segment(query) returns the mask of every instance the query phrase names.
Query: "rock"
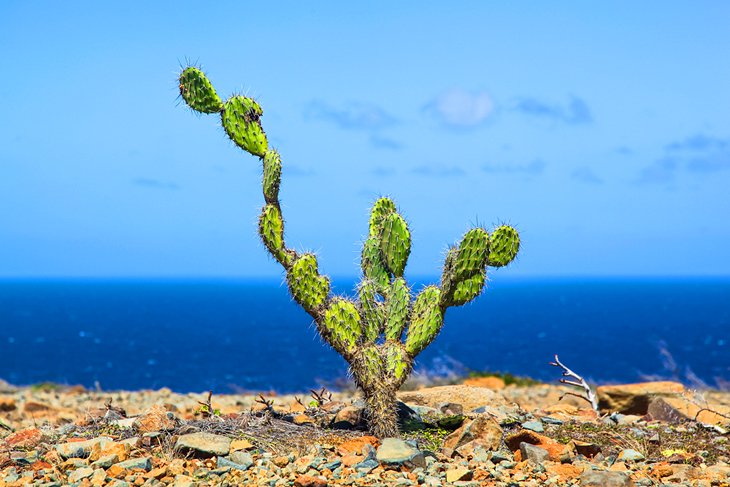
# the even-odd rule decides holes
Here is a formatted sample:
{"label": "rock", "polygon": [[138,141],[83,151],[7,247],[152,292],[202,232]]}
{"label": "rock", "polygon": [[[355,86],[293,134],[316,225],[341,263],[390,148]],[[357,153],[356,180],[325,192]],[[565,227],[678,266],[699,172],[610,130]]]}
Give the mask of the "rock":
{"label": "rock", "polygon": [[377,449],[376,457],[379,462],[387,466],[425,467],[426,465],[423,453],[416,448],[412,443],[396,438],[385,438]]}
{"label": "rock", "polygon": [[24,412],[29,414],[38,413],[47,414],[51,412],[55,412],[56,410],[55,408],[49,405],[35,401],[27,401],[24,405]]}
{"label": "rock", "polygon": [[134,426],[137,430],[143,433],[148,432],[166,431],[173,430],[176,426],[177,422],[173,413],[167,411],[167,410],[163,405],[155,404],[141,415],[134,420]]}
{"label": "rock", "polygon": [[36,428],[29,428],[11,434],[4,439],[5,443],[12,448],[35,448],[43,440],[43,436],[40,430]]}
{"label": "rock", "polygon": [[119,458],[115,453],[110,455],[106,455],[99,458],[90,465],[94,467],[106,469],[119,462]]}
{"label": "rock", "polygon": [[521,458],[524,460],[530,461],[535,464],[540,464],[548,460],[551,454],[545,449],[535,445],[525,442],[521,442],[520,445]]}
{"label": "rock", "polygon": [[84,479],[89,478],[93,475],[94,469],[87,467],[82,467],[71,472],[68,477],[69,482],[74,483],[79,482]]}
{"label": "rock", "polygon": [[398,397],[401,401],[418,405],[436,408],[441,404],[451,402],[461,404],[464,410],[471,410],[486,405],[495,407],[508,405],[505,398],[500,394],[489,389],[464,385],[451,385],[426,388],[415,391],[407,391],[398,393]]}
{"label": "rock", "polygon": [[142,458],[135,458],[127,460],[123,462],[118,463],[114,466],[124,469],[129,470],[139,469],[148,471],[152,469],[151,457],[144,457]]}
{"label": "rock", "polygon": [[[225,467],[244,471],[248,469],[253,463],[253,459],[249,462],[243,463],[239,463],[231,460],[224,457],[217,457],[217,462],[216,464],[218,468]],[[244,458],[243,461],[248,460]]]}
{"label": "rock", "polygon": [[293,417],[292,421],[294,424],[301,425],[306,425],[313,426],[316,424],[315,423],[314,419],[309,416],[305,414],[298,414]]}
{"label": "rock", "polygon": [[480,446],[487,450],[497,450],[501,444],[502,437],[503,433],[502,429],[495,420],[485,415],[480,415],[474,419],[465,423],[458,429],[445,438],[442,449],[446,456],[452,456],[454,452],[470,443],[471,447]]}
{"label": "rock", "polygon": [[448,416],[452,416],[463,415],[463,407],[460,403],[446,402],[448,403],[443,403],[438,406],[438,410],[443,414]]}
{"label": "rock", "polygon": [[11,397],[0,397],[0,412],[8,412],[13,411],[17,408],[15,399]]}
{"label": "rock", "polygon": [[448,483],[452,483],[457,481],[468,480],[472,480],[473,472],[466,468],[460,467],[452,469],[446,471],[446,479]]}
{"label": "rock", "polygon": [[90,440],[69,442],[55,445],[55,449],[63,459],[76,458],[85,458],[89,456],[94,445],[101,443],[112,442],[111,438],[105,437],[99,437]]}
{"label": "rock", "polygon": [[123,461],[127,460],[131,448],[129,444],[110,441],[105,442],[99,442],[93,445],[92,446],[90,451],[89,460],[93,462],[105,456],[116,456],[118,460],[116,461]]}
{"label": "rock", "polygon": [[233,451],[227,458],[238,466],[232,468],[237,468],[241,470],[246,470],[252,466],[254,462],[252,455],[247,452],[241,451]]}
{"label": "rock", "polygon": [[618,458],[619,461],[641,461],[645,460],[645,456],[639,452],[633,449],[624,449],[619,453]]}
{"label": "rock", "polygon": [[626,473],[621,472],[605,471],[590,470],[583,473],[580,477],[580,483],[581,487],[631,487],[635,484],[631,480],[630,476]]}
{"label": "rock", "polygon": [[550,461],[560,462],[569,460],[570,451],[570,447],[545,436],[539,434],[528,430],[521,430],[506,436],[505,441],[509,449],[515,453],[515,461],[522,461],[520,446],[523,442],[538,446],[548,451]]}
{"label": "rock", "polygon": [[294,413],[301,413],[305,412],[307,408],[300,401],[294,400],[289,405],[289,412]]}
{"label": "rock", "polygon": [[307,475],[300,475],[294,482],[294,487],[327,487],[328,484],[327,481],[321,478]]}
{"label": "rock", "polygon": [[332,422],[332,427],[338,429],[343,429],[348,430],[357,428],[363,424],[363,411],[361,408],[354,406],[345,406],[337,412]]}
{"label": "rock", "polygon": [[192,433],[180,436],[177,441],[175,446],[175,450],[187,451],[204,457],[219,456],[225,456],[230,452],[231,439],[224,436],[203,432],[197,433]]}
{"label": "rock", "polygon": [[652,399],[656,397],[668,397],[675,396],[684,392],[685,388],[681,383],[666,381],[664,382],[649,382],[621,385],[603,386],[599,386],[596,390],[598,397],[600,409],[619,413],[642,415],[647,414],[649,405]]}
{"label": "rock", "polygon": [[544,428],[542,422],[538,420],[533,420],[535,421],[527,421],[522,423],[521,426],[525,429],[540,433],[544,432]]}
{"label": "rock", "polygon": [[376,448],[379,444],[379,440],[373,436],[363,436],[348,440],[340,444],[337,448],[337,452],[342,456],[362,454],[365,445],[369,445]]}
{"label": "rock", "polygon": [[647,413],[651,418],[652,420],[665,422],[673,424],[680,423],[686,420],[686,416],[673,407],[663,398],[658,397],[653,399],[648,406]]}
{"label": "rock", "polygon": [[362,461],[352,466],[356,471],[367,474],[379,466],[379,461],[371,457],[367,457]]}
{"label": "rock", "polygon": [[421,417],[417,412],[402,401],[398,401],[397,406],[398,423],[401,427],[405,426],[409,426],[414,424],[422,424],[423,422]]}
{"label": "rock", "polygon": [[462,384],[474,387],[481,387],[490,389],[495,390],[500,390],[505,388],[506,386],[505,382],[502,378],[494,376],[489,376],[485,377],[477,377],[467,378]]}
{"label": "rock", "polygon": [[230,447],[230,451],[247,450],[254,448],[254,445],[249,441],[245,439],[240,440],[232,440]]}
{"label": "rock", "polygon": [[727,416],[730,415],[730,407],[726,405],[709,403],[703,405],[705,409],[701,408],[686,397],[680,396],[672,397],[669,396],[665,397],[654,398],[649,405],[648,412],[652,419],[672,423],[677,423],[682,422],[688,419],[694,420],[696,416],[698,422],[712,425],[721,424],[727,422]]}

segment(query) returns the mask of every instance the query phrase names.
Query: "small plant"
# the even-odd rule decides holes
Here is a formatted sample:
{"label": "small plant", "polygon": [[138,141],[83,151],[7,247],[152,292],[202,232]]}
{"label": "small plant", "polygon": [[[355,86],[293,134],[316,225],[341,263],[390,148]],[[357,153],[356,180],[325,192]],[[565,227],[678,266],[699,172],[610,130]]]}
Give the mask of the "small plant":
{"label": "small plant", "polygon": [[446,256],[440,284],[427,286],[415,296],[403,277],[411,246],[411,234],[407,224],[390,198],[380,198],[374,204],[370,214],[368,235],[362,248],[361,261],[362,276],[356,300],[331,295],[330,279],[320,273],[316,256],[311,253],[301,253],[285,245],[284,224],[279,199],[282,165],[279,153],[269,147],[261,122],[263,110],[255,100],[241,95],[233,96],[223,103],[208,79],[200,69],[191,66],[184,69],[179,76],[180,95],[190,108],[199,113],[219,115],[225,132],[236,145],[262,160],[264,205],[259,218],[259,233],[267,250],[286,272],[286,278],[291,295],[314,319],[319,333],[348,363],[356,385],[364,392],[370,429],[377,437],[397,436],[396,393],[411,372],[415,357],[433,341],[443,326],[446,309],[470,302],[480,294],[485,286],[487,266],[500,267],[507,265],[516,257],[520,243],[517,231],[512,226],[500,225],[490,235],[485,228],[475,227],[466,232],[459,244],[450,248]]}

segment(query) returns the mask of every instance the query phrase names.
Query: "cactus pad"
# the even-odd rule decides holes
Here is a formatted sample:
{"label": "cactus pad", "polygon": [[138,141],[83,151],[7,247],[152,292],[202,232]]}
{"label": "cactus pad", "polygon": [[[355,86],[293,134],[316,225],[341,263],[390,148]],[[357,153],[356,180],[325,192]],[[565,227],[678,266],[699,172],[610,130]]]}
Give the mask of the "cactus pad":
{"label": "cactus pad", "polygon": [[443,325],[443,312],[439,304],[441,291],[436,286],[427,286],[416,298],[411,316],[411,322],[407,332],[405,346],[406,350],[411,357],[414,357],[433,341]]}
{"label": "cactus pad", "polygon": [[390,199],[386,197],[380,197],[374,204],[371,210],[369,225],[369,235],[375,237],[380,237],[382,224],[385,218],[392,213],[396,212],[395,203]]}
{"label": "cactus pad", "polygon": [[281,174],[281,161],[280,156],[276,150],[268,150],[265,155],[263,161],[263,182],[262,182],[264,198],[267,203],[273,203],[278,202],[278,198]]}
{"label": "cactus pad", "polygon": [[324,318],[320,324],[324,337],[336,350],[342,354],[351,356],[356,350],[357,346],[362,334],[362,326],[360,316],[354,304],[347,300],[340,298],[335,298],[331,303],[325,314]]}
{"label": "cactus pad", "polygon": [[386,295],[390,280],[390,274],[383,261],[380,249],[380,240],[376,237],[370,236],[363,245],[361,260],[361,268],[366,279],[374,281],[380,294]]}
{"label": "cactus pad", "polygon": [[278,206],[271,204],[267,204],[263,209],[259,219],[259,233],[264,244],[272,255],[283,265],[288,268],[290,262],[289,254],[284,246],[283,233],[283,220]]}
{"label": "cactus pad", "polygon": [[252,154],[260,157],[264,157],[268,147],[267,139],[260,122],[260,118],[263,112],[260,106],[252,99],[240,95],[232,97],[225,102],[222,114],[222,123],[226,132],[233,142],[243,149]]}
{"label": "cactus pad", "polygon": [[405,221],[399,214],[394,212],[385,217],[383,221],[380,239],[380,247],[384,262],[389,271],[397,277],[402,277],[410,253],[411,243],[411,237]]}
{"label": "cactus pad", "polygon": [[385,335],[386,340],[400,341],[402,333],[407,323],[410,312],[410,302],[411,298],[409,289],[404,278],[396,278],[391,285],[386,304],[387,316],[386,320]]}
{"label": "cactus pad", "polygon": [[287,280],[290,292],[296,301],[308,311],[313,311],[325,303],[330,290],[330,284],[327,277],[319,275],[316,256],[309,253],[305,253],[297,258],[287,276]]}
{"label": "cactus pad", "polygon": [[486,266],[489,248],[489,235],[483,228],[473,228],[466,233],[459,244],[458,251],[454,265],[455,279],[460,280],[471,276],[478,272],[483,271]]}
{"label": "cactus pad", "polygon": [[393,342],[386,342],[384,345],[384,355],[386,368],[387,372],[395,378],[396,383],[402,383],[407,377],[411,368],[412,362],[402,344]]}
{"label": "cactus pad", "polygon": [[492,267],[500,267],[508,265],[516,256],[519,250],[520,244],[520,240],[518,232],[513,227],[506,225],[502,225],[495,229],[491,234],[490,245],[488,260],[488,265]]}
{"label": "cactus pad", "polygon": [[485,284],[486,278],[486,272],[483,270],[470,277],[457,282],[454,287],[451,299],[448,305],[455,306],[462,305],[471,301],[481,294]]}
{"label": "cactus pad", "polygon": [[374,342],[378,337],[385,325],[385,309],[383,303],[378,301],[378,293],[377,286],[373,281],[365,280],[359,285],[359,295],[361,315],[363,320],[363,338],[365,342]]}
{"label": "cactus pad", "polygon": [[209,80],[200,69],[193,67],[188,67],[182,71],[179,77],[179,88],[181,96],[190,108],[199,112],[208,114],[219,112],[223,109],[223,104]]}

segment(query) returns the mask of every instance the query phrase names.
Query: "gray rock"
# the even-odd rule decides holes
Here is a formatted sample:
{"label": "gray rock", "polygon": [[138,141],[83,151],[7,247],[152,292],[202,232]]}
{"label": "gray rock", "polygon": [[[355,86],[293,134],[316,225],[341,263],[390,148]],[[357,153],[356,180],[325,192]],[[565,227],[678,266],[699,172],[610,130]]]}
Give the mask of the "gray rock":
{"label": "gray rock", "polygon": [[367,458],[359,463],[354,465],[353,468],[360,473],[365,473],[365,474],[369,473],[374,469],[379,466],[378,461],[372,458]]}
{"label": "gray rock", "polygon": [[396,438],[385,438],[377,449],[376,456],[377,460],[385,465],[389,465],[397,466],[404,465],[410,467],[425,467],[426,463],[423,453],[419,450],[412,443]]}
{"label": "gray rock", "polygon": [[559,419],[550,417],[551,416],[545,416],[541,418],[542,422],[547,423],[545,424],[562,425],[563,421]]}
{"label": "gray rock", "polygon": [[99,468],[103,468],[105,469],[110,467],[119,461],[117,454],[112,454],[101,457],[96,461],[91,464],[91,466]]}
{"label": "gray rock", "polygon": [[625,449],[620,452],[618,456],[618,460],[623,461],[641,461],[645,460],[645,456],[639,452],[633,449]]}
{"label": "gray rock", "polygon": [[627,473],[622,472],[589,470],[583,473],[580,477],[580,485],[583,487],[633,487],[633,483]]}
{"label": "gray rock", "polygon": [[126,469],[142,469],[148,471],[152,469],[151,457],[144,457],[142,458],[135,458],[124,461],[117,464],[120,467]]}
{"label": "gray rock", "polygon": [[521,426],[525,429],[540,433],[544,432],[544,428],[542,423],[538,420],[533,420],[535,421],[527,421],[522,423]]}
{"label": "gray rock", "polygon": [[438,405],[438,410],[442,413],[446,415],[463,415],[463,406],[458,403],[449,402],[445,402],[447,403],[442,403]]}
{"label": "gray rock", "polygon": [[253,463],[253,462],[246,464],[241,464],[230,460],[224,457],[217,457],[217,465],[218,469],[227,469],[227,471],[231,469],[243,470],[247,470]]}
{"label": "gray rock", "polygon": [[251,467],[254,463],[253,457],[250,453],[243,451],[236,451],[231,453],[228,457],[229,460],[239,466],[241,470],[246,470]]}
{"label": "gray rock", "polygon": [[540,464],[543,462],[548,460],[549,456],[549,452],[543,448],[524,442],[520,442],[520,449],[523,460],[527,460],[535,464]]}
{"label": "gray rock", "polygon": [[175,446],[175,450],[187,451],[204,457],[219,456],[223,456],[228,454],[230,449],[231,439],[224,436],[203,432],[197,432],[180,436],[177,441]]}
{"label": "gray rock", "polygon": [[340,467],[342,463],[340,459],[335,459],[334,461],[327,463],[323,465],[323,468],[333,471],[339,467]]}
{"label": "gray rock", "polygon": [[503,462],[509,462],[513,460],[513,456],[511,452],[503,451],[502,450],[493,452],[491,457],[491,461],[496,464]]}
{"label": "gray rock", "polygon": [[93,475],[94,469],[87,467],[82,467],[71,472],[68,477],[69,482],[74,483],[79,482],[84,479],[89,478]]}

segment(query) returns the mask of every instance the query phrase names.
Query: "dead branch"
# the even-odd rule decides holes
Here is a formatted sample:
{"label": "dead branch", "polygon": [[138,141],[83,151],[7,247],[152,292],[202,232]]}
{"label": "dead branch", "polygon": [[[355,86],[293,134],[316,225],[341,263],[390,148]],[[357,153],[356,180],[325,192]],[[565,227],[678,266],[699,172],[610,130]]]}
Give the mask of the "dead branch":
{"label": "dead branch", "polygon": [[594,411],[598,412],[598,403],[596,394],[583,378],[583,377],[577,374],[560,362],[557,354],[555,354],[553,362],[550,362],[550,365],[558,367],[563,370],[562,376],[575,380],[571,380],[563,378],[559,379],[560,383],[583,389],[583,394],[581,394],[570,392],[566,392],[561,398],[567,395],[572,395],[580,398],[590,403]]}

